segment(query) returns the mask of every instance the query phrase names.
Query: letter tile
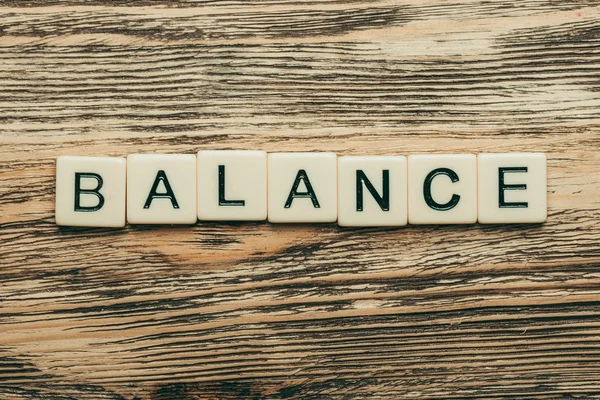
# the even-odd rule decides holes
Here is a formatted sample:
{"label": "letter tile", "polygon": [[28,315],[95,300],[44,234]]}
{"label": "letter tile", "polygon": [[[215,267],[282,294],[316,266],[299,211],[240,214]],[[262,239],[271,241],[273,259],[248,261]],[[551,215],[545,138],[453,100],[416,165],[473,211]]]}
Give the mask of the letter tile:
{"label": "letter tile", "polygon": [[177,155],[161,154],[134,154],[128,156],[127,177],[128,181],[127,190],[127,218],[129,223],[134,224],[193,224],[197,221],[196,200],[196,156],[181,154]]}
{"label": "letter tile", "polygon": [[273,153],[268,155],[268,218],[270,222],[279,223],[296,223],[335,222],[337,218],[337,156],[333,153]]}
{"label": "letter tile", "polygon": [[70,226],[101,227],[121,227],[125,226],[126,163],[125,158],[101,157],[61,156],[57,158],[56,177],[56,206],[55,217],[57,225]]}
{"label": "letter tile", "polygon": [[477,222],[477,157],[472,154],[446,154],[442,155],[425,154],[408,156],[408,178],[409,186],[408,204],[409,224],[471,224]]}
{"label": "letter tile", "polygon": [[485,224],[522,223],[541,223],[547,220],[547,164],[546,155],[542,153],[508,153],[506,154],[482,154],[478,155],[479,209],[478,222]]}
{"label": "letter tile", "polygon": [[407,161],[405,156],[344,156],[338,158],[338,225],[343,226],[402,226],[407,224]]}
{"label": "letter tile", "polygon": [[208,150],[198,152],[198,167],[197,171],[198,183],[198,218],[202,220],[223,221],[259,221],[267,219],[267,155],[265,151]]}

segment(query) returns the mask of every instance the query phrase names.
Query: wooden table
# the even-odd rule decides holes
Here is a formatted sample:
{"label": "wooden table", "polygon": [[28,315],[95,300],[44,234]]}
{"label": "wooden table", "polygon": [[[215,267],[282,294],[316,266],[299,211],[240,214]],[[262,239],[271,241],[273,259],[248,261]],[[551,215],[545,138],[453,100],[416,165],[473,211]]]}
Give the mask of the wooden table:
{"label": "wooden table", "polygon": [[[4,0],[0,10],[0,399],[389,399],[600,398],[600,5],[597,0],[448,1],[440,0],[356,1],[292,0],[171,1],[130,0]],[[263,149],[269,151],[328,151],[356,155],[464,152],[544,152],[548,153],[549,217],[547,224],[522,226],[438,226],[393,228],[343,229],[335,225],[282,226],[265,223],[200,223],[194,227],[128,227],[120,230],[59,228],[54,223],[54,168],[57,155],[126,155],[139,152],[193,153],[201,149]]]}

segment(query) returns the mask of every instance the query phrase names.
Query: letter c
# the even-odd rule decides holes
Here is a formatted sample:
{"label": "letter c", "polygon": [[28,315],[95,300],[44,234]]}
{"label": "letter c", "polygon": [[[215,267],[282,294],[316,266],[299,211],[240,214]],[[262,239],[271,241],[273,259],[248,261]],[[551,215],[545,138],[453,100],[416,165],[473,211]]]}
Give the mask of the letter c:
{"label": "letter c", "polygon": [[449,177],[453,183],[458,182],[459,178],[457,174],[452,170],[448,168],[437,168],[429,173],[426,177],[424,182],[423,191],[424,199],[429,207],[435,210],[442,211],[446,211],[450,210],[455,207],[458,203],[460,199],[460,195],[453,194],[451,198],[447,203],[441,204],[434,200],[431,194],[431,185],[434,178],[439,175],[444,175]]}

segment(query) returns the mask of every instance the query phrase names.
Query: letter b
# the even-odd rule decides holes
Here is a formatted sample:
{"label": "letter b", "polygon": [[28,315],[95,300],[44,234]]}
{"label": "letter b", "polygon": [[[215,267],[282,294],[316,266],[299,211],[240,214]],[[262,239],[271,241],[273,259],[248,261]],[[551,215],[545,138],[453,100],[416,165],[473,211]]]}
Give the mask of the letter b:
{"label": "letter b", "polygon": [[[74,209],[75,212],[94,212],[100,210],[104,205],[105,200],[103,195],[99,192],[103,185],[103,179],[99,174],[86,172],[88,173],[75,172],[75,177]],[[96,206],[81,206],[81,195],[83,194],[92,195],[98,198],[98,202]],[[82,179],[94,179],[97,183],[95,189],[81,189],[81,183]]]}
{"label": "letter b", "polygon": [[125,226],[126,192],[126,159],[116,157],[59,156],[57,160],[56,169],[56,176],[55,219],[58,226],[102,227],[113,228]]}

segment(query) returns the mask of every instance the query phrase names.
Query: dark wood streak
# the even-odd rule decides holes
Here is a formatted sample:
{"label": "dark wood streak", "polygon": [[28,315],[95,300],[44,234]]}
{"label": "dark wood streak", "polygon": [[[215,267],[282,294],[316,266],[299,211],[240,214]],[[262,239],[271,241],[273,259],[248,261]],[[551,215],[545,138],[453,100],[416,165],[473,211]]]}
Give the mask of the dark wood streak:
{"label": "dark wood streak", "polygon": [[[600,162],[597,150],[600,145],[600,8],[596,0],[548,1],[409,0],[395,1],[218,1],[6,0],[0,8],[0,400],[51,399],[135,400],[210,399],[585,399],[600,398]],[[278,151],[334,151],[340,154],[387,154],[540,151],[548,153],[549,221],[543,225],[487,226],[438,226],[350,229],[333,224],[284,226],[261,223],[200,223],[193,227],[130,226],[122,230],[56,227],[53,217],[55,158],[62,154],[123,156],[138,152],[190,153],[212,148]]]}

